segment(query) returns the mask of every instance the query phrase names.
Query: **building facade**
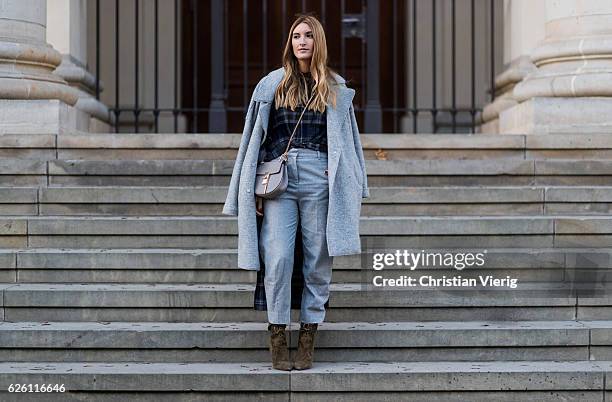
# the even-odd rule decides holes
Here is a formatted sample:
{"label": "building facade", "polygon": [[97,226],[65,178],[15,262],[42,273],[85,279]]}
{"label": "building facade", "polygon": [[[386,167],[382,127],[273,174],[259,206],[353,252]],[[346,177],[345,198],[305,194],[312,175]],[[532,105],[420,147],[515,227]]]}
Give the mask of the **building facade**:
{"label": "building facade", "polygon": [[[609,123],[601,120],[609,106],[610,47],[612,3],[605,0],[392,0],[298,1],[276,0],[245,1],[143,0],[0,0],[5,17],[0,23],[5,38],[4,57],[0,95],[8,117],[3,132],[52,130],[134,132],[238,132],[253,85],[267,72],[278,67],[291,20],[298,12],[315,12],[326,28],[330,65],[356,89],[355,110],[364,133],[444,133],[467,132],[506,133],[570,132],[582,129],[592,132],[604,131]],[[20,123],[21,110],[33,101],[45,106],[39,122]]]}

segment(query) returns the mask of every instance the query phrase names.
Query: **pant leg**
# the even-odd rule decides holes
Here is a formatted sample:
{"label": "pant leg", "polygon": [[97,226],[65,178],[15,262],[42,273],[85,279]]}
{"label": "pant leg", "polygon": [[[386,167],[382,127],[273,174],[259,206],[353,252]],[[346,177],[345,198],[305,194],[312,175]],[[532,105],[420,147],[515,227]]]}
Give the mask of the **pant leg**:
{"label": "pant leg", "polygon": [[328,181],[325,172],[327,168],[327,153],[309,150],[303,153],[304,157],[297,157],[299,173],[299,196],[298,200],[301,223],[304,255],[303,271],[304,283],[300,320],[305,323],[322,323],[326,315],[324,305],[329,298],[333,257],[329,257],[326,236],[328,201]]}
{"label": "pant leg", "polygon": [[274,199],[264,199],[263,205],[264,213],[260,234],[259,247],[265,266],[264,284],[266,296],[268,321],[277,324],[290,324],[291,296],[291,281],[294,259],[294,251],[298,218],[298,204],[294,193],[296,177],[293,170],[288,165],[288,186],[287,190]]}

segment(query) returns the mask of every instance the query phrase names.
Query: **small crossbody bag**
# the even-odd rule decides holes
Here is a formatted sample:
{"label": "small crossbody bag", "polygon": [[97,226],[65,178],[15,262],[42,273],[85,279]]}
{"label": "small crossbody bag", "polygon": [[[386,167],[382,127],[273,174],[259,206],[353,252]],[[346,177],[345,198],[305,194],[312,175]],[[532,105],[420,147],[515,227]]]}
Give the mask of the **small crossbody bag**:
{"label": "small crossbody bag", "polygon": [[289,149],[293,137],[302,119],[304,113],[314,96],[314,90],[311,96],[303,110],[293,131],[289,139],[285,152],[278,157],[270,161],[259,163],[256,170],[255,195],[262,198],[271,199],[275,198],[286,190],[288,185],[287,162]]}

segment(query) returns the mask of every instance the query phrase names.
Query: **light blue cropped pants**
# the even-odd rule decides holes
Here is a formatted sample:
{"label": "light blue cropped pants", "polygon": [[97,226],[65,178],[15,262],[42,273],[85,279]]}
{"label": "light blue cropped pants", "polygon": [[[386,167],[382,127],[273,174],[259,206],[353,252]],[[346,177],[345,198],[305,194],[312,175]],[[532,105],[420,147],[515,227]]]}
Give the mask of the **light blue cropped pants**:
{"label": "light blue cropped pants", "polygon": [[306,323],[322,323],[326,314],[324,306],[329,296],[329,287],[331,282],[333,257],[329,257],[326,236],[326,228],[328,201],[327,153],[305,148],[291,148],[288,153],[287,166],[288,184],[287,190],[274,199],[265,199],[263,203],[264,214],[260,234],[260,251],[265,264],[265,289],[267,304],[268,322],[278,324],[290,324],[291,282],[298,215],[301,223],[304,259],[303,266],[304,285],[300,315],[300,321]]}

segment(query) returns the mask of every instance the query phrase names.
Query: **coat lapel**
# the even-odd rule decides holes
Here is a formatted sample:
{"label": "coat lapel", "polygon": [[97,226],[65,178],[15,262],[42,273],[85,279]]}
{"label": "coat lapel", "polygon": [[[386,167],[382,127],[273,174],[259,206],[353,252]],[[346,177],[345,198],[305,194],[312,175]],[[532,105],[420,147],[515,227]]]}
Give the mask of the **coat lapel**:
{"label": "coat lapel", "polygon": [[264,142],[268,133],[267,132],[269,120],[270,110],[272,101],[260,100],[261,103],[259,107],[258,114],[260,119],[262,123],[263,133],[260,145]]}

